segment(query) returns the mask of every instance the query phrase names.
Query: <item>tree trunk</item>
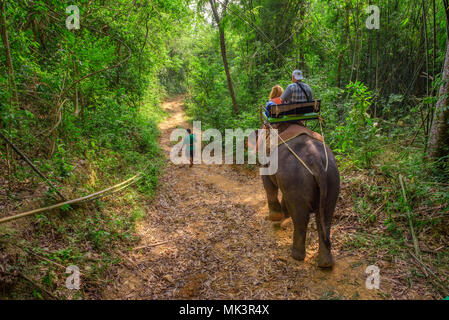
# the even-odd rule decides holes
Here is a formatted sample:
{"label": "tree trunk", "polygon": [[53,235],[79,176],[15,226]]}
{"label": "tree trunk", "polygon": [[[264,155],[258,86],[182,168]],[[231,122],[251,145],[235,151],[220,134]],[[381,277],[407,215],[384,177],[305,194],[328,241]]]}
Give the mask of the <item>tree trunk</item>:
{"label": "tree trunk", "polygon": [[447,45],[444,68],[442,78],[443,82],[440,88],[439,95],[439,99],[436,105],[428,144],[428,153],[430,157],[437,158],[449,154],[449,78],[449,40]]}
{"label": "tree trunk", "polygon": [[18,106],[19,104],[18,96],[15,82],[14,73],[9,42],[8,38],[7,29],[5,3],[4,1],[0,1],[0,23],[1,35],[2,39],[5,49],[6,59],[7,71],[9,80],[10,88],[12,91],[14,103]]}
{"label": "tree trunk", "polygon": [[444,7],[445,11],[446,19],[446,37],[448,41],[449,39],[449,1],[447,0],[443,0]]}
{"label": "tree trunk", "polygon": [[341,73],[342,63],[344,55],[344,52],[343,49],[340,53],[338,60],[337,71],[337,87],[340,88],[341,88]]}
{"label": "tree trunk", "polygon": [[233,108],[236,114],[238,114],[239,110],[233,87],[233,85],[229,69],[228,61],[227,60],[226,47],[224,31],[218,12],[215,6],[215,0],[209,0],[212,10],[214,18],[217,24],[219,30],[221,51],[223,62],[228,84],[229,92],[232,100]]}
{"label": "tree trunk", "polygon": [[338,57],[337,76],[337,87],[341,89],[342,75],[342,65],[344,57],[345,52],[346,52],[349,40],[350,30],[349,19],[349,15],[348,8],[345,8],[346,15],[345,16],[345,29],[346,39],[340,52],[339,59]]}
{"label": "tree trunk", "polygon": [[[0,30],[1,36],[5,50],[6,61],[8,77],[8,83],[9,87],[12,92],[12,99],[10,99],[10,109],[12,105],[19,106],[19,102],[17,90],[15,82],[14,72],[7,30],[6,12],[5,7],[5,2],[0,0]],[[8,144],[6,144],[6,159],[8,171],[7,175],[8,185],[8,192],[11,191],[11,184],[12,176],[15,170],[14,162],[14,158],[12,154]],[[10,120],[8,124],[0,120],[0,129],[3,125],[8,126],[10,132],[12,128],[12,123]]]}

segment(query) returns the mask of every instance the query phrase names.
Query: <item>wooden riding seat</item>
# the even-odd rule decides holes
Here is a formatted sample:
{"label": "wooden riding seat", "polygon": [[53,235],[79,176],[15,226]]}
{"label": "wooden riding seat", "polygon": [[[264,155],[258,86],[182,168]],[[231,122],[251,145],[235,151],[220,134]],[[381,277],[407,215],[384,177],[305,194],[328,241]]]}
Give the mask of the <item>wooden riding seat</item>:
{"label": "wooden riding seat", "polygon": [[269,105],[267,106],[263,115],[266,121],[270,123],[291,122],[295,122],[301,120],[314,120],[319,119],[319,115],[321,104],[321,100],[311,100],[313,101],[306,102],[286,104],[274,105]]}

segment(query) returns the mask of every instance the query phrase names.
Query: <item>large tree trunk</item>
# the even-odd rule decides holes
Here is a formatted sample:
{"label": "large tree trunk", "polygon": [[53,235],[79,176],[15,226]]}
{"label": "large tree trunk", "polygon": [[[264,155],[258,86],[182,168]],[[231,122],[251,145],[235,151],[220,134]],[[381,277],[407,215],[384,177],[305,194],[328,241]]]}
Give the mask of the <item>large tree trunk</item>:
{"label": "large tree trunk", "polygon": [[449,96],[448,98],[449,90],[449,40],[447,46],[444,68],[442,77],[443,81],[439,93],[439,99],[436,105],[428,144],[428,154],[433,158],[437,158],[449,154]]}
{"label": "large tree trunk", "polygon": [[[225,38],[224,31],[218,12],[215,6],[215,0],[209,0],[212,10],[214,18],[217,24],[219,30],[221,51],[223,62],[224,67],[227,79],[229,91],[232,101],[234,111],[238,114],[239,110],[233,87],[233,85],[229,69],[227,58]],[[225,8],[222,9],[225,10]]]}

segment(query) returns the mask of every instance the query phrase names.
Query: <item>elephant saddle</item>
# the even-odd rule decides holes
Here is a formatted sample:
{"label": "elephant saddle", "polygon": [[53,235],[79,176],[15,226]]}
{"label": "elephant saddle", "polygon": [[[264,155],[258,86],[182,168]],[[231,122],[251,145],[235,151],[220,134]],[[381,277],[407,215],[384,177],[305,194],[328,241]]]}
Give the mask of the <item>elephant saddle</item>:
{"label": "elephant saddle", "polygon": [[317,140],[321,142],[325,142],[324,141],[323,137],[319,134],[307,128],[306,127],[295,123],[296,124],[287,124],[287,126],[283,125],[285,124],[280,124],[278,128],[275,127],[276,125],[273,126],[274,129],[278,129],[278,145],[280,145],[289,141],[301,135],[305,134],[312,138]]}
{"label": "elephant saddle", "polygon": [[[321,142],[325,142],[324,141],[323,137],[319,134],[309,129],[302,125],[294,123],[293,124],[289,123],[280,123],[271,125],[272,128],[278,130],[278,146],[283,144],[301,135],[305,134],[312,138],[317,140]],[[263,142],[258,139],[256,148],[250,145],[248,145],[249,148],[254,150],[255,148],[257,153],[258,148],[262,146],[261,143]],[[267,129],[267,140],[266,144],[269,148],[270,144],[268,140],[270,136]],[[267,154],[269,154],[271,150],[268,150]]]}

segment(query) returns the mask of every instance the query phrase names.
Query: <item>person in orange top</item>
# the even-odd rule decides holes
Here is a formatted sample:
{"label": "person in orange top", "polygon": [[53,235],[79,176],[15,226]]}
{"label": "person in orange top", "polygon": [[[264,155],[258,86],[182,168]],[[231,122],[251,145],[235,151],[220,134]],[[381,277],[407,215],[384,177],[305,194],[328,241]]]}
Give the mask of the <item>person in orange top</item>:
{"label": "person in orange top", "polygon": [[269,98],[270,100],[271,101],[278,105],[278,104],[282,104],[281,99],[282,98],[280,98],[284,91],[282,87],[278,85],[277,85],[272,88]]}

